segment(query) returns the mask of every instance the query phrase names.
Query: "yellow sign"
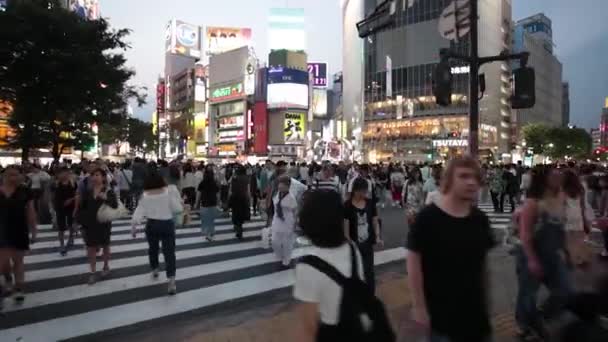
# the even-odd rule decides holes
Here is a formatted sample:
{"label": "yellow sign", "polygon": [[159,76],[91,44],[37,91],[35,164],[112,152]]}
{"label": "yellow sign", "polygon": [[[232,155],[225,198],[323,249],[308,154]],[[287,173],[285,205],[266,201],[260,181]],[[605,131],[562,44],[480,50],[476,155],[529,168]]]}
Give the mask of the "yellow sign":
{"label": "yellow sign", "polygon": [[194,140],[198,143],[202,143],[206,141],[205,132],[205,131],[207,116],[201,113],[199,114],[195,114],[194,119]]}
{"label": "yellow sign", "polygon": [[285,144],[303,144],[306,131],[306,117],[305,113],[300,113],[286,112],[284,120],[284,134]]}

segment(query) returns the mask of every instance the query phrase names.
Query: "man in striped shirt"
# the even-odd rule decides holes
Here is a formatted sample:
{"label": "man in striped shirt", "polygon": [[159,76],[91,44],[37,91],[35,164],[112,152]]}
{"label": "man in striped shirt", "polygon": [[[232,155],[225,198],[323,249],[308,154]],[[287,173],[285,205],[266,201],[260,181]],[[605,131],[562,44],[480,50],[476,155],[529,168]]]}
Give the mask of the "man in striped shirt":
{"label": "man in striped shirt", "polygon": [[333,190],[340,194],[340,184],[337,177],[334,176],[332,166],[328,163],[324,164],[320,173],[316,180],[311,180],[310,187],[315,190]]}

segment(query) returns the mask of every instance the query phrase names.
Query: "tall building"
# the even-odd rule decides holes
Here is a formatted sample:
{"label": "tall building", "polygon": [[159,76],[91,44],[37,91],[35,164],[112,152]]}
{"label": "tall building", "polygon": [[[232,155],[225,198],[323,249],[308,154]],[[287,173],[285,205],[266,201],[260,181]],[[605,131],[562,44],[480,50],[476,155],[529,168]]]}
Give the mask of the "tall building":
{"label": "tall building", "polygon": [[608,146],[608,97],[606,97],[605,105],[602,111],[600,119],[600,124],[599,128],[600,132],[600,146],[604,147]]}
{"label": "tall building", "polygon": [[[513,48],[514,52],[528,51],[530,55],[527,64],[535,69],[535,84],[536,102],[533,108],[516,110],[516,119],[519,128],[528,123],[546,123],[553,126],[560,126],[564,123],[563,106],[562,64],[553,53],[553,46],[551,20],[542,13],[517,21],[514,28],[514,43]],[[514,67],[518,66],[518,62],[514,62]]]}
{"label": "tall building", "polygon": [[567,82],[563,82],[562,85],[562,126],[567,126],[570,122],[570,104],[569,87],[569,83]]}
{"label": "tall building", "polygon": [[[355,149],[361,153],[360,157],[371,161],[394,160],[428,161],[445,159],[451,156],[465,153],[468,143],[468,97],[469,72],[467,67],[454,61],[453,72],[454,76],[452,105],[445,107],[436,106],[432,90],[432,73],[439,60],[439,50],[446,47],[466,55],[470,51],[470,34],[456,42],[443,38],[438,29],[440,14],[452,2],[448,0],[414,1],[400,0],[396,2],[395,23],[366,39],[359,39],[355,24],[368,14],[372,13],[379,2],[375,0],[350,0],[343,3],[344,29],[344,115],[352,135]],[[500,62],[483,65],[479,73],[485,75],[486,91],[480,102],[480,154],[487,156],[493,156],[510,151],[511,135],[511,111],[508,102],[510,94],[509,78],[511,70],[509,63]],[[511,48],[511,0],[479,0],[479,55],[484,56],[495,55]]]}

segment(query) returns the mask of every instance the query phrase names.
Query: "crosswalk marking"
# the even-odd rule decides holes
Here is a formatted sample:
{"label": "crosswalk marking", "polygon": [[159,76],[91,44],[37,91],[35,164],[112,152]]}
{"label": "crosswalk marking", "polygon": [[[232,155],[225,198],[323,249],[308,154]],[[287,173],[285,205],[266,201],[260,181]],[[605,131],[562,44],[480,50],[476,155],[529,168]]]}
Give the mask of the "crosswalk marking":
{"label": "crosswalk marking", "polygon": [[[137,238],[133,239],[130,233],[130,220],[127,218],[114,222],[112,232],[112,257],[110,262],[111,274],[107,279],[90,286],[86,284],[88,265],[81,236],[75,239],[75,245],[64,258],[59,253],[57,234],[50,225],[41,225],[37,241],[25,259],[27,296],[24,304],[18,305],[11,300],[5,300],[4,314],[0,320],[0,341],[51,341],[82,337],[138,323],[164,318],[241,298],[291,286],[294,281],[293,270],[282,271],[279,262],[271,251],[260,248],[260,233],[265,224],[257,215],[244,225],[244,238],[242,242],[235,238],[230,218],[221,217],[216,220],[216,241],[208,242],[201,237],[199,216],[194,213],[191,223],[176,230],[177,295],[172,297],[166,296],[166,283],[164,273],[155,281],[150,275],[147,252],[148,246],[141,228]],[[376,266],[404,259],[405,249],[400,247],[376,252]],[[304,255],[311,249],[307,246],[298,246],[294,251],[294,258]],[[102,261],[98,259],[98,270]]]}

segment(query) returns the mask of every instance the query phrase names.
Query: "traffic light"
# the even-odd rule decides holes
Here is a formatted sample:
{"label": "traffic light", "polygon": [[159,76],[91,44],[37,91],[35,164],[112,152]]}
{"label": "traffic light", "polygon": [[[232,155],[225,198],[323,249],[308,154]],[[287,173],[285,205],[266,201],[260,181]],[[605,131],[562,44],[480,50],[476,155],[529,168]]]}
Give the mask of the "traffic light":
{"label": "traffic light", "polygon": [[449,106],[451,103],[452,87],[452,83],[453,77],[451,71],[451,67],[447,58],[442,57],[441,60],[436,67],[434,71],[433,78],[433,94],[436,99],[436,103],[441,106]]}
{"label": "traffic light", "polygon": [[533,68],[527,67],[525,65],[517,69],[513,70],[513,94],[511,98],[511,104],[512,108],[517,109],[532,108],[535,103],[535,73]]}

